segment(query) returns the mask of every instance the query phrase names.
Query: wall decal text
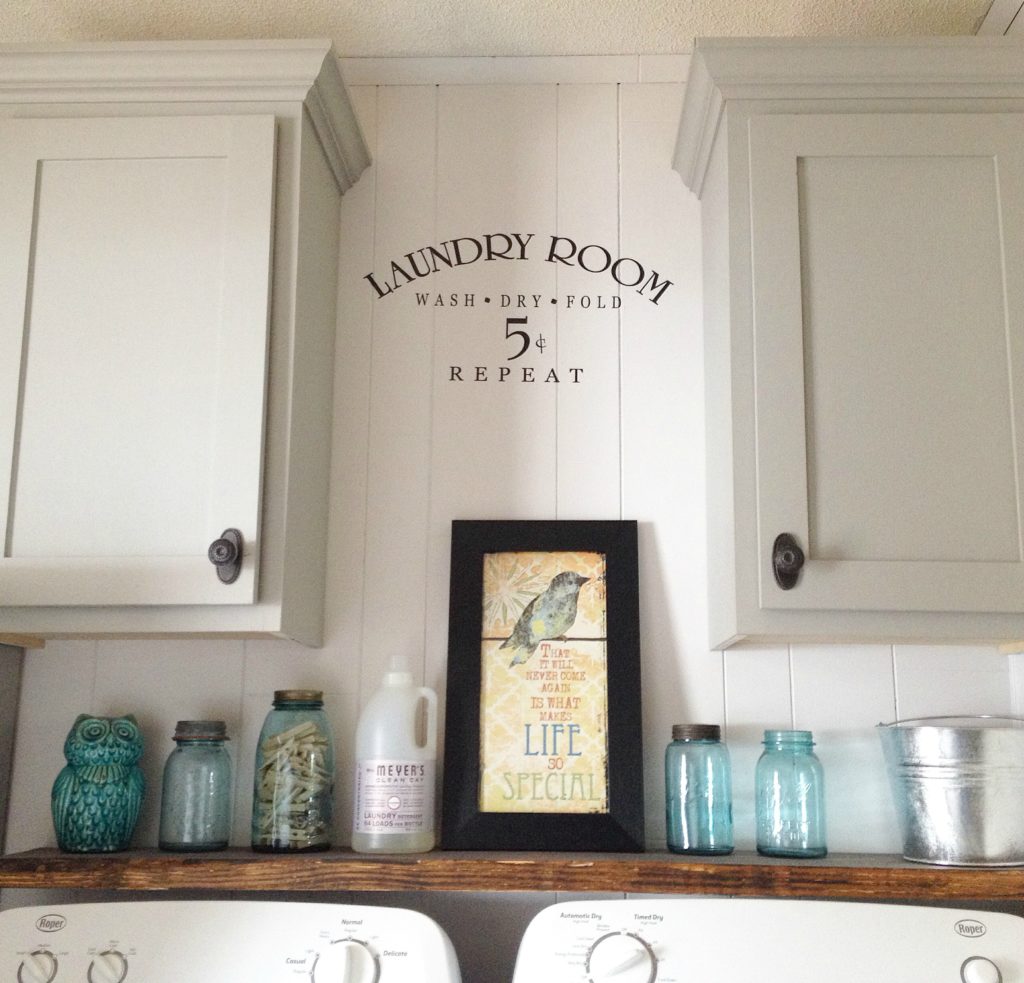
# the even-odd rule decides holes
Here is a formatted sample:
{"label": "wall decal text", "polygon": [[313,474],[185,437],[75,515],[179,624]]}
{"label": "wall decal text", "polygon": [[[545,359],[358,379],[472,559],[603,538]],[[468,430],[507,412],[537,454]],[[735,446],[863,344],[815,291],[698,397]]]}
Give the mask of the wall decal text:
{"label": "wall decal text", "polygon": [[[441,271],[483,262],[509,261],[515,262],[528,260],[535,234],[512,232],[459,237],[410,251],[398,259],[392,259],[386,273],[369,272],[364,277],[380,299],[390,295],[403,286],[433,275]],[[631,256],[614,258],[612,252],[599,244],[580,244],[566,236],[551,235],[536,252],[544,262],[579,268],[590,274],[607,274],[620,286],[632,289],[656,305],[673,282]]]}

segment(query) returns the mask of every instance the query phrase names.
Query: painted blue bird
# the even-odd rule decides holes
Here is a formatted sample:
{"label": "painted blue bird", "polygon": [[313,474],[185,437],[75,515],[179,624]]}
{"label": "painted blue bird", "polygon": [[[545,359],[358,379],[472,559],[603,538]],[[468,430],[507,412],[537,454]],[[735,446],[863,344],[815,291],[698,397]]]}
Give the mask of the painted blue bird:
{"label": "painted blue bird", "polygon": [[522,612],[510,635],[501,645],[500,649],[513,649],[514,655],[509,667],[526,662],[533,654],[541,641],[556,638],[565,634],[576,620],[580,588],[591,579],[575,572],[567,571],[556,575],[545,590],[533,598]]}

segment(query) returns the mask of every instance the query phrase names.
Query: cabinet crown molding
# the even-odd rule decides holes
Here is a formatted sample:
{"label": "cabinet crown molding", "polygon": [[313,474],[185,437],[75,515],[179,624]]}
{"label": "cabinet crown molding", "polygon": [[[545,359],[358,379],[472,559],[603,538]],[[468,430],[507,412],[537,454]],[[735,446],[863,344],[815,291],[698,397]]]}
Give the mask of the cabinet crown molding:
{"label": "cabinet crown molding", "polygon": [[1015,38],[985,37],[870,39],[761,39],[755,38],[697,39],[691,62],[673,165],[688,188],[700,197],[712,148],[728,105],[740,101],[757,113],[840,112],[854,100],[861,112],[868,103],[873,111],[959,111],[959,102],[980,97],[1007,102],[1024,99],[1024,44]]}
{"label": "cabinet crown molding", "polygon": [[117,103],[190,103],[189,112],[223,112],[224,103],[303,104],[323,145],[340,191],[347,191],[370,162],[370,155],[347,97],[338,61],[329,40],[236,41],[108,42],[48,44],[0,44],[0,115],[24,115],[24,108],[76,104],[88,115],[88,108]]}

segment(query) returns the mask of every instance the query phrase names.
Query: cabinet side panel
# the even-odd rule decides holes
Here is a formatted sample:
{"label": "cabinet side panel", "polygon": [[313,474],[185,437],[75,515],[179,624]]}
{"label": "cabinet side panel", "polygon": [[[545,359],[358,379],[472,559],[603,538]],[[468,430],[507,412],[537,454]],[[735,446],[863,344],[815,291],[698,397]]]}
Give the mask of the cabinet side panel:
{"label": "cabinet side panel", "polygon": [[999,185],[993,156],[838,156],[801,158],[799,168],[810,534],[814,557],[826,560],[1017,560],[1019,539],[1010,392]]}
{"label": "cabinet side panel", "polygon": [[286,636],[317,646],[322,642],[327,538],[327,506],[330,463],[331,430],[335,340],[337,325],[337,263],[340,228],[340,197],[308,117],[303,116],[301,133],[299,221],[292,380],[303,380],[291,393],[291,435],[289,455],[283,586]]}
{"label": "cabinet side panel", "polygon": [[729,173],[726,140],[721,138],[713,151],[701,200],[703,264],[704,348],[707,473],[706,479],[708,572],[709,642],[713,647],[728,641],[736,634],[736,536],[734,491],[733,396],[733,372],[731,314],[729,215]]}
{"label": "cabinet side panel", "polygon": [[[375,162],[341,200],[341,232],[339,248],[338,321],[336,344],[328,545],[324,623],[325,653],[337,653],[336,659],[352,659],[362,651],[365,587],[365,558],[367,550],[367,460],[369,441],[373,312],[372,291],[365,282],[367,256],[372,256],[376,227],[375,203],[379,169],[377,147],[378,100],[376,86],[356,86],[349,91]],[[358,674],[348,677],[354,692],[359,684]]]}
{"label": "cabinet side panel", "polygon": [[20,650],[0,644],[0,845],[4,843],[10,790],[10,779],[13,762],[15,732],[19,700],[23,655]]}
{"label": "cabinet side panel", "polygon": [[[38,188],[37,161],[25,155],[4,152],[0,157],[0,185],[4,190],[3,220],[0,224],[0,305],[3,321],[0,330],[0,557],[9,551],[10,524],[10,498],[15,470],[24,378],[24,323],[30,285],[35,202]],[[5,147],[20,144],[20,121],[2,120],[0,124],[0,144]]]}

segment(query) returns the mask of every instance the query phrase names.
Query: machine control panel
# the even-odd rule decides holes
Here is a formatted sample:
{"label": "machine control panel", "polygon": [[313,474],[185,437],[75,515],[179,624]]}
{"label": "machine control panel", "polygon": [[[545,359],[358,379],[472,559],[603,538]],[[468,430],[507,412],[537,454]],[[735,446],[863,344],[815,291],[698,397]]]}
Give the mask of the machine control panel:
{"label": "machine control panel", "polygon": [[420,913],[398,908],[294,902],[226,901],[157,901],[72,904],[52,909],[20,908],[0,912],[0,983],[213,983],[242,979],[250,983],[461,983],[457,959],[448,937],[438,925]]}
{"label": "machine control panel", "polygon": [[669,899],[584,901],[556,904],[535,915],[520,944],[513,983],[530,983],[553,978],[562,983],[692,983],[696,980],[746,981],[756,979],[764,983],[862,983],[866,979],[898,980],[902,983],[1024,983],[1024,918],[1009,914],[867,903],[713,898],[677,898]]}

